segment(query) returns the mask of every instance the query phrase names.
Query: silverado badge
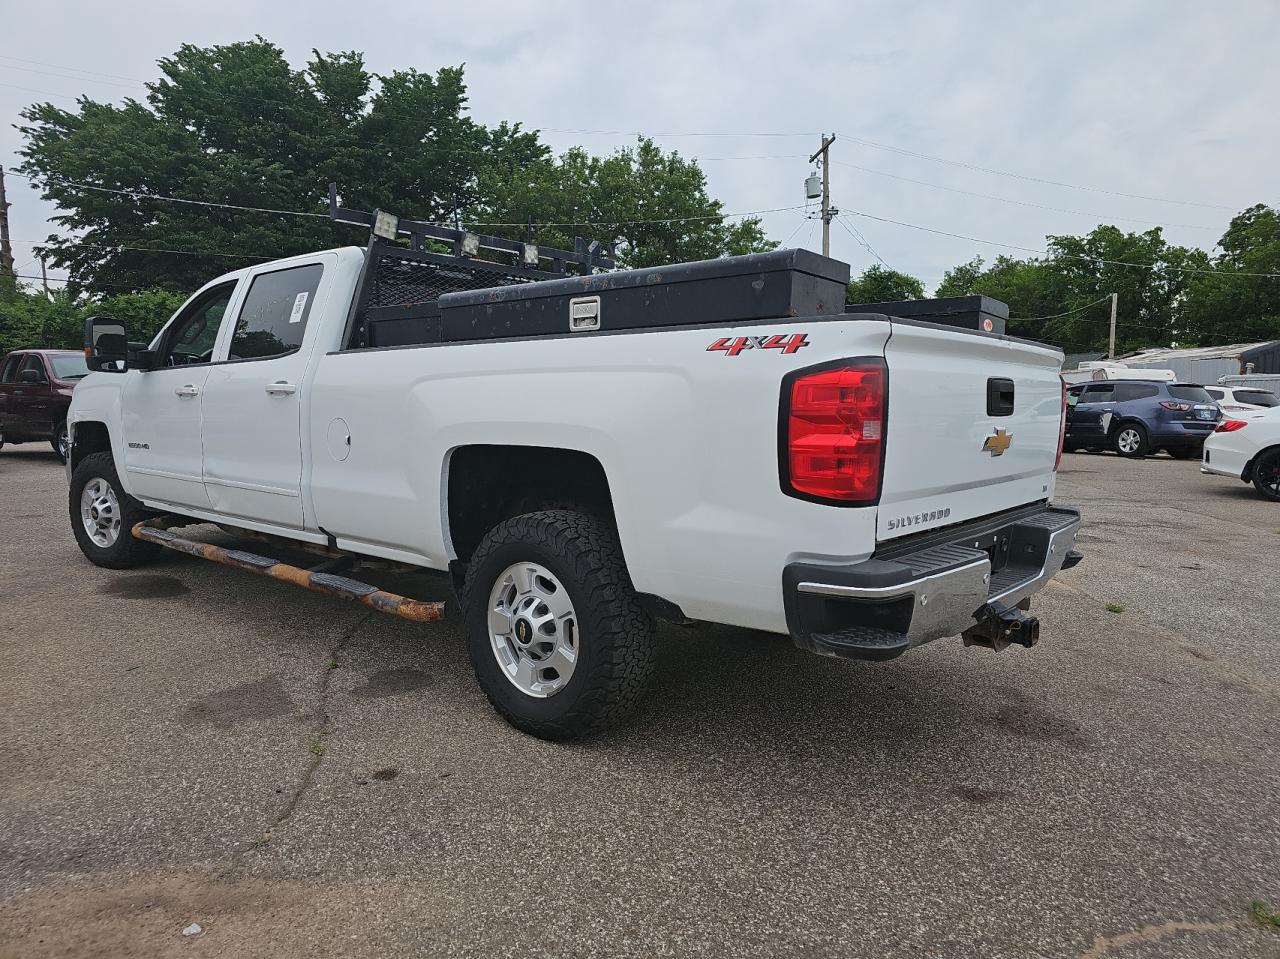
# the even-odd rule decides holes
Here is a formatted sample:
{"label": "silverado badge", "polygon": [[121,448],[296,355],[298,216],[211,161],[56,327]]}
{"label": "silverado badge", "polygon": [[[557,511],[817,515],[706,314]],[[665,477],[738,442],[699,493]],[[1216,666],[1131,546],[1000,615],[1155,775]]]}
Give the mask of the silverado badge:
{"label": "silverado badge", "polygon": [[993,457],[1002,455],[1010,446],[1013,438],[1012,434],[1008,433],[1003,428],[995,428],[994,435],[986,437],[981,449],[990,453]]}

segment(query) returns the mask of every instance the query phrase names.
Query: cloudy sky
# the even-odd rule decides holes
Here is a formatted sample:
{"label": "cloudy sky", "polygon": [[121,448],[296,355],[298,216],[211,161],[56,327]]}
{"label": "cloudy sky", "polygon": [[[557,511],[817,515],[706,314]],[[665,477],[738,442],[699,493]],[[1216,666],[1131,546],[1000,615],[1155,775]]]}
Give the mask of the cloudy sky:
{"label": "cloudy sky", "polygon": [[[21,139],[13,127],[20,109],[36,99],[67,105],[79,94],[112,101],[145,93],[135,82],[156,78],[155,61],[185,42],[207,45],[263,35],[300,67],[312,51],[361,50],[374,72],[410,66],[426,71],[465,61],[473,115],[482,123],[521,120],[559,150],[578,144],[600,153],[632,141],[637,130],[702,161],[713,193],[734,213],[803,204],[803,181],[822,130],[839,136],[832,154],[833,200],[867,245],[837,222],[832,227],[832,253],[860,271],[879,258],[934,285],[946,269],[979,253],[989,259],[1006,248],[940,234],[950,233],[1042,250],[1046,233],[1085,232],[1101,221],[1136,230],[1163,224],[1171,241],[1212,248],[1234,212],[1257,202],[1280,204],[1280,2],[1273,0],[1033,3],[777,2],[468,3],[386,0],[380,3],[134,2],[0,0],[0,165],[13,167]],[[38,272],[30,247],[49,234],[51,209],[19,178],[8,180],[15,257],[22,273]],[[820,249],[820,225],[797,211],[766,215],[770,236],[789,245]]]}

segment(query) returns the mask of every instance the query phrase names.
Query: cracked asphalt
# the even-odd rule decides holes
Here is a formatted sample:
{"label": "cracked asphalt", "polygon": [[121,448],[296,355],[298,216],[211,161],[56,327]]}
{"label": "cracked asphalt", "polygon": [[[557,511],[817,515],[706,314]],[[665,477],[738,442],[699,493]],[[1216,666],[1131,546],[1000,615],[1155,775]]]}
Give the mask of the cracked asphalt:
{"label": "cracked asphalt", "polygon": [[[43,449],[7,446],[0,460],[0,956],[529,956],[1280,957],[1280,934],[1249,919],[1252,899],[1280,910],[1280,594],[1280,509],[1236,481],[1199,475],[1197,463],[1078,454],[1065,457],[1058,499],[1085,510],[1084,561],[1037,597],[1042,644],[997,655],[946,640],[884,665],[845,663],[809,656],[781,638],[726,628],[663,629],[655,688],[630,726],[583,745],[551,745],[520,735],[498,720],[474,685],[454,620],[425,628],[177,554],[141,571],[109,572],[84,562],[69,532],[61,466]],[[451,600],[441,579],[399,584],[421,598]]]}

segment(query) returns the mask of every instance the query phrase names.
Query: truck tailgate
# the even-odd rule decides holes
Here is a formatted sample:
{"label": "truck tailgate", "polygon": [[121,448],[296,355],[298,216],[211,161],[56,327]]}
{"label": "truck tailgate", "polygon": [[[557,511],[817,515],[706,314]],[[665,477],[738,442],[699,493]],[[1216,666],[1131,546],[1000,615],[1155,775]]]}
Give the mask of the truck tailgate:
{"label": "truck tailgate", "polygon": [[[1014,340],[895,320],[885,353],[889,373],[887,430],[882,494],[877,519],[877,539],[883,541],[980,517],[1052,497],[1062,404],[1060,375],[1062,354],[1053,349]],[[1007,403],[1012,385],[1012,409]]]}

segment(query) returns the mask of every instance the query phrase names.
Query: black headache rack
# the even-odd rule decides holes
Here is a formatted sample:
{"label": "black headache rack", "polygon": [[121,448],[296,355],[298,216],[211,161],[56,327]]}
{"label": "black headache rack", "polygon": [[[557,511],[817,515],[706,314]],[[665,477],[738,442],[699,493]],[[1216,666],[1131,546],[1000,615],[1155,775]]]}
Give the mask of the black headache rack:
{"label": "black headache rack", "polygon": [[[399,218],[381,211],[370,213],[340,207],[334,185],[330,186],[330,212],[333,220],[369,226],[372,232],[343,344],[350,349],[695,325],[727,325],[777,318],[843,314],[849,265],[803,250],[784,250],[659,267],[599,273],[615,266],[601,244],[577,239],[572,252]],[[427,249],[431,245],[448,245],[449,254]],[[409,246],[395,241],[407,235]]]}
{"label": "black headache rack", "polygon": [[[438,342],[442,339],[439,297],[449,293],[535,283],[567,277],[571,268],[582,274],[613,267],[612,253],[599,242],[576,238],[573,252],[398,217],[380,210],[369,213],[340,206],[335,183],[329,184],[330,216],[334,221],[369,226],[371,232],[364,265],[343,343],[348,348],[411,345]],[[449,253],[435,252],[431,247],[447,246]],[[403,236],[409,239],[408,247],[396,241]]]}

